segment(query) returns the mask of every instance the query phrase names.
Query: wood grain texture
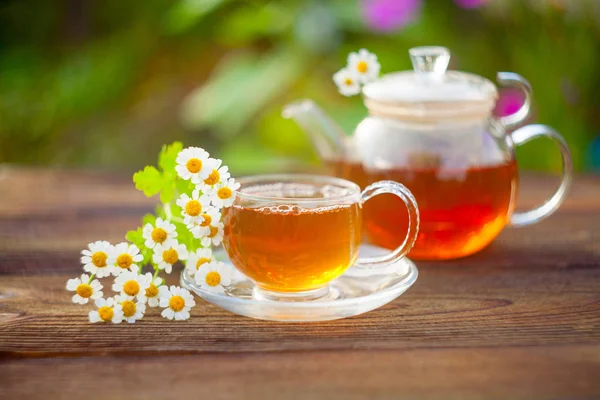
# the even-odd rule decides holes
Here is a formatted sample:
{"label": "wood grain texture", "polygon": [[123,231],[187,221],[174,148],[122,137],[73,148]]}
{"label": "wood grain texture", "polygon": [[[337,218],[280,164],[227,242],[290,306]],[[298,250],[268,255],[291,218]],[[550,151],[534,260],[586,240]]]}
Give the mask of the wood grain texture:
{"label": "wood grain texture", "polygon": [[[85,307],[72,304],[63,284],[80,270],[79,251],[91,240],[121,241],[126,230],[136,227],[142,215],[152,210],[153,202],[134,190],[128,176],[78,171],[49,171],[1,167],[0,173],[0,398],[79,398],[82,381],[91,389],[84,394],[91,399],[170,397],[188,395],[221,398],[311,398],[354,399],[370,398],[525,399],[600,399],[600,177],[578,177],[565,204],[554,216],[536,225],[519,229],[506,229],[492,245],[473,257],[445,262],[419,263],[420,277],[414,287],[394,302],[373,312],[344,320],[309,324],[288,324],[259,321],[236,316],[199,300],[190,321],[171,324],[153,313],[134,325],[88,325]],[[540,202],[554,189],[555,178],[529,175],[522,178],[519,205],[526,208]],[[126,382],[135,381],[133,393]],[[161,370],[161,380],[152,374]],[[169,278],[176,283],[176,273]]]}
{"label": "wood grain texture", "polygon": [[207,354],[191,356],[139,357],[61,359],[19,360],[0,366],[0,375],[13,384],[0,388],[0,398],[15,399],[40,397],[70,399],[84,397],[89,400],[112,398],[117,399],[263,399],[298,400],[315,399],[374,400],[378,399],[485,400],[578,399],[597,399],[600,395],[597,381],[600,372],[595,348],[590,346],[553,346],[529,348],[490,348],[389,351],[320,351],[263,353]]}

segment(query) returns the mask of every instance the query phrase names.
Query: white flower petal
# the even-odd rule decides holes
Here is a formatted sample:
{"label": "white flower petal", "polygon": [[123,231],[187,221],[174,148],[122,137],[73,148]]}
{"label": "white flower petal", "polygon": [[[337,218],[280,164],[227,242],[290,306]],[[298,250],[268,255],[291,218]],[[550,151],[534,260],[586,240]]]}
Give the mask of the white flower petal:
{"label": "white flower petal", "polygon": [[75,294],[72,298],[72,302],[76,304],[86,304],[88,300],[83,298],[77,294]]}
{"label": "white flower petal", "polygon": [[96,323],[101,321],[98,311],[90,311],[88,315],[89,317],[89,321],[92,323]]}
{"label": "white flower petal", "polygon": [[66,289],[70,291],[75,291],[81,282],[82,281],[78,278],[73,278],[75,279],[70,279],[68,280],[66,285]]}
{"label": "white flower petal", "polygon": [[175,319],[180,321],[189,319],[190,315],[188,311],[184,310],[181,310],[181,311],[174,313]]}
{"label": "white flower petal", "polygon": [[162,316],[170,320],[172,320],[174,317],[174,311],[168,307],[161,312],[161,316]]}
{"label": "white flower petal", "polygon": [[171,294],[169,288],[165,285],[163,286],[161,286],[157,289],[159,289],[159,297],[162,298],[170,298],[171,296]]}

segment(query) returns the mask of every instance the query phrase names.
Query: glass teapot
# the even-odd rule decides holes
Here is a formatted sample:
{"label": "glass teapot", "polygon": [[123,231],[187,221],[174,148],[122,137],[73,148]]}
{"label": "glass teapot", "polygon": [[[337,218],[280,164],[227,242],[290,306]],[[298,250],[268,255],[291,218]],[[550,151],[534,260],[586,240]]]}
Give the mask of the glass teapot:
{"label": "glass teapot", "polygon": [[[513,115],[495,118],[491,115],[498,96],[496,85],[483,77],[468,73],[447,70],[450,58],[448,49],[441,47],[417,47],[409,51],[414,70],[392,73],[364,86],[362,95],[369,114],[357,127],[350,137],[311,100],[303,100],[287,105],[282,116],[295,119],[311,138],[319,155],[336,175],[356,182],[363,188],[372,182],[387,179],[401,182],[413,192],[419,205],[421,220],[418,238],[409,256],[415,259],[451,259],[473,254],[488,245],[506,225],[523,226],[537,222],[553,213],[563,201],[571,179],[572,163],[568,146],[562,136],[548,126],[536,124],[521,127],[508,134],[508,130],[516,129],[528,116],[531,102],[531,87],[525,79],[515,73],[501,72],[496,76],[500,84],[520,88],[525,94],[524,105]],[[514,212],[518,185],[518,173],[514,147],[539,137],[547,137],[555,141],[561,152],[563,164],[562,181],[554,195],[537,208],[523,212]],[[395,249],[405,237],[408,217],[403,205],[396,197],[379,196],[365,205],[365,234],[373,244]]]}

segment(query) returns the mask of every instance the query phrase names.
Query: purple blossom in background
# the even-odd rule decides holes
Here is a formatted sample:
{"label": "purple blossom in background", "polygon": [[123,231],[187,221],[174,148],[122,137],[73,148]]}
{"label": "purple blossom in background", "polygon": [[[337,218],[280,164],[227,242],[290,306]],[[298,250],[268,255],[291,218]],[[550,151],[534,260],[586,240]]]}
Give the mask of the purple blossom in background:
{"label": "purple blossom in background", "polygon": [[499,116],[505,116],[513,114],[520,109],[524,102],[524,95],[522,91],[515,89],[505,89],[500,92],[498,101],[497,101],[494,113]]}
{"label": "purple blossom in background", "polygon": [[421,5],[421,0],[362,0],[362,11],[366,24],[372,29],[387,32],[399,29],[416,19],[420,13]]}
{"label": "purple blossom in background", "polygon": [[484,5],[489,0],[454,0],[455,3],[460,7],[466,9],[470,9],[477,8]]}

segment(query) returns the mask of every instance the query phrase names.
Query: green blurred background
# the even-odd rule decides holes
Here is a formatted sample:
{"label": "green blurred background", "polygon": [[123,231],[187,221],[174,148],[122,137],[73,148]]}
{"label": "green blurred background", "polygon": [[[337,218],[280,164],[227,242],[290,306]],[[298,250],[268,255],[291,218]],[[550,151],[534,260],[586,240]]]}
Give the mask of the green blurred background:
{"label": "green blurred background", "polygon": [[[349,132],[367,114],[360,97],[346,98],[338,94],[330,76],[345,64],[347,53],[365,47],[379,56],[383,73],[411,68],[407,50],[417,45],[442,45],[452,49],[451,68],[476,73],[493,80],[497,71],[514,71],[524,76],[533,84],[535,105],[532,121],[548,124],[560,131],[570,143],[577,171],[600,169],[600,1],[594,0],[265,0],[245,1],[223,0],[158,0],[136,1],[110,0],[0,0],[0,162],[134,171],[154,161],[161,144],[178,140],[205,148],[239,174],[297,168],[317,161],[308,140],[292,121],[281,119],[280,112],[284,103],[308,96],[324,107]],[[543,139],[518,150],[520,167],[548,171],[560,169],[558,151]],[[520,94],[503,90],[497,112],[506,114],[518,106]]]}

